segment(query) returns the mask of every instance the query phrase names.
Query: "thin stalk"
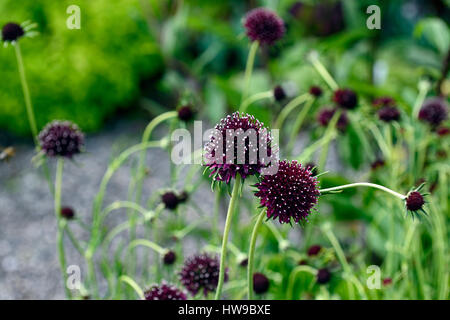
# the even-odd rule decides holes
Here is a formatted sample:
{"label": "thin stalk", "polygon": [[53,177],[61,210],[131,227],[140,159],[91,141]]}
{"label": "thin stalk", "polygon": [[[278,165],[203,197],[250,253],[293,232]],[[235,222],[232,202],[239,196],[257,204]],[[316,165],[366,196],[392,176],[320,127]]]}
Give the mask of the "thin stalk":
{"label": "thin stalk", "polygon": [[214,210],[213,221],[212,220],[213,228],[213,243],[217,243],[215,242],[220,240],[219,232],[220,234],[219,228],[220,212],[221,194],[220,190],[217,190],[215,194]]}
{"label": "thin stalk", "polygon": [[280,113],[276,121],[275,120],[275,124],[274,128],[279,129],[281,128],[285,120],[290,113],[291,112],[298,106],[303,103],[310,97],[310,93],[305,93],[303,94],[298,96],[285,105]]}
{"label": "thin stalk", "polygon": [[215,300],[219,300],[221,296],[222,289],[225,277],[225,266],[227,247],[228,238],[229,234],[232,224],[232,219],[238,200],[241,183],[241,176],[237,173],[227,213],[227,216],[225,224],[221,250],[220,263],[219,278],[216,292],[215,296]]}
{"label": "thin stalk", "polygon": [[304,265],[305,266],[298,266],[294,268],[290,274],[289,279],[287,291],[287,299],[288,299],[292,300],[294,295],[294,287],[296,279],[299,273],[306,272],[304,273],[309,273],[316,277],[317,273],[316,269],[312,267]]}
{"label": "thin stalk", "polygon": [[240,112],[245,113],[248,107],[252,104],[260,100],[272,98],[273,96],[273,92],[271,91],[267,91],[263,92],[257,93],[247,98],[243,102],[241,105],[240,110]]}
{"label": "thin stalk", "polygon": [[266,214],[266,208],[264,208],[259,215],[253,229],[250,242],[248,258],[247,283],[248,281],[248,298],[249,300],[253,300],[253,278],[254,260],[254,256],[258,232],[260,228],[264,218]]}
{"label": "thin stalk", "polygon": [[247,60],[244,78],[244,89],[242,95],[241,102],[241,106],[247,97],[249,92],[249,90],[251,77],[253,72],[254,64],[255,59],[257,50],[259,46],[259,42],[257,41],[253,41],[255,42],[252,42]]}
{"label": "thin stalk", "polygon": [[293,147],[297,136],[308,113],[315,100],[315,99],[311,97],[305,104],[304,106],[298,115],[290,136],[289,142],[287,146],[287,153],[289,156],[292,152]]}
{"label": "thin stalk", "polygon": [[329,192],[338,191],[340,191],[348,188],[359,187],[369,187],[378,189],[386,192],[402,200],[403,200],[407,197],[405,195],[401,194],[390,189],[386,187],[376,184],[365,182],[358,182],[360,183],[355,183],[338,186],[324,189],[320,189],[319,191],[321,194]]}
{"label": "thin stalk", "polygon": [[[326,142],[321,151],[319,161],[319,165],[318,167],[320,171],[324,171],[325,169],[326,162],[328,155],[329,146],[331,141],[331,139]],[[335,131],[338,121],[342,113],[342,111],[341,110],[337,110],[334,114],[330,121],[326,130],[324,134],[324,136],[328,136],[331,132]]]}
{"label": "thin stalk", "polygon": [[84,249],[76,238],[69,226],[66,224],[64,231],[66,232],[73,245],[78,252],[83,256],[84,256]]}
{"label": "thin stalk", "polygon": [[17,60],[19,73],[25,101],[28,119],[33,137],[33,139],[37,147],[39,144],[37,139],[38,135],[38,132],[34,112],[28,85],[26,78],[26,75],[22,55],[20,47],[19,42],[15,42],[14,46]]}
{"label": "thin stalk", "polygon": [[122,275],[121,277],[120,275],[119,281],[124,282],[130,286],[137,294],[141,300],[144,300],[145,298],[144,292],[136,282],[130,277],[126,275]]}
{"label": "thin stalk", "polygon": [[57,240],[58,256],[63,279],[64,283],[64,288],[67,298],[71,299],[71,293],[67,285],[67,281],[68,277],[66,271],[66,259],[65,255],[63,238],[66,221],[61,216],[61,202],[62,182],[64,163],[63,158],[58,158],[55,179],[55,190],[54,205],[58,228],[57,233]]}
{"label": "thin stalk", "polygon": [[322,63],[320,61],[317,56],[311,56],[310,60],[313,66],[319,74],[328,85],[333,91],[337,90],[339,87],[335,80],[333,78],[329,73]]}

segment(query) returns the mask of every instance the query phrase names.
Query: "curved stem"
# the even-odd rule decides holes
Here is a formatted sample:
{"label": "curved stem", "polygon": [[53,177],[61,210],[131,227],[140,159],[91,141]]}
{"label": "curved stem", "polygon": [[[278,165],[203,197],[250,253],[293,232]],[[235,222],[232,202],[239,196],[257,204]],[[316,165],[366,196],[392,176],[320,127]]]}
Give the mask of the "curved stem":
{"label": "curved stem", "polygon": [[[320,171],[324,171],[325,170],[326,162],[328,156],[328,152],[330,143],[333,140],[329,139],[331,140],[327,140],[322,149],[320,155],[319,161],[319,165],[318,167]],[[341,110],[337,110],[334,114],[329,123],[324,134],[324,136],[328,136],[331,132],[335,131],[337,124],[342,113],[342,111]]]}
{"label": "curved stem", "polygon": [[247,98],[249,91],[251,77],[253,70],[256,53],[259,46],[259,42],[257,41],[253,41],[255,42],[252,42],[247,60],[244,79],[244,88],[241,100],[241,106],[246,98]]}
{"label": "curved stem", "polygon": [[305,104],[301,111],[300,112],[297,118],[291,133],[288,145],[287,144],[287,149],[288,155],[290,155],[292,151],[295,141],[296,138],[309,111],[314,102],[315,98],[310,98]]}
{"label": "curved stem", "polygon": [[260,227],[266,214],[266,208],[264,208],[259,215],[253,229],[250,242],[248,257],[248,268],[247,272],[248,292],[248,299],[251,300],[253,299],[253,280],[254,258],[254,254],[256,245],[257,235]]}
{"label": "curved stem", "polygon": [[144,246],[149,248],[153,250],[161,255],[163,255],[168,251],[156,243],[148,240],[146,239],[137,239],[129,243],[127,251],[132,249],[138,246]]}
{"label": "curved stem", "polygon": [[337,90],[339,87],[335,80],[333,78],[329,73],[322,63],[320,61],[316,55],[311,55],[310,60],[316,70],[320,75],[323,79],[333,91]]}
{"label": "curved stem", "polygon": [[319,191],[321,194],[329,192],[338,191],[350,188],[363,186],[361,187],[369,187],[378,189],[386,192],[402,200],[403,200],[407,197],[405,195],[401,194],[381,185],[365,182],[358,182],[360,183],[355,183],[338,186],[324,189],[320,189]]}
{"label": "curved stem", "polygon": [[123,276],[120,276],[119,280],[126,283],[127,284],[132,288],[134,289],[134,290],[138,295],[140,299],[144,300],[145,298],[144,292],[136,282],[130,277],[126,275],[121,275]]}
{"label": "curved stem", "polygon": [[221,250],[220,263],[219,278],[216,292],[215,296],[215,300],[219,300],[221,295],[223,285],[225,277],[225,266],[227,247],[228,238],[229,234],[232,224],[232,219],[235,209],[239,195],[239,192],[241,184],[241,176],[237,173],[227,213],[227,216],[225,224]]}
{"label": "curved stem", "polygon": [[57,240],[58,256],[61,270],[62,274],[64,288],[67,298],[71,299],[71,293],[67,285],[66,261],[63,238],[66,221],[61,217],[61,202],[62,180],[63,174],[64,162],[63,158],[58,158],[55,179],[55,190],[54,205],[58,228],[57,233]]}
{"label": "curved stem", "polygon": [[241,103],[240,112],[245,113],[248,107],[252,104],[258,101],[263,99],[272,98],[273,96],[273,92],[271,91],[267,91],[263,92],[257,93],[244,100],[242,104]]}
{"label": "curved stem", "polygon": [[300,95],[295,98],[288,103],[282,110],[279,115],[275,123],[275,124],[274,128],[279,129],[281,128],[285,120],[289,114],[291,112],[298,106],[304,102],[310,97],[310,93],[307,93]]}
{"label": "curved stem", "polygon": [[293,299],[295,281],[299,273],[304,272],[309,273],[316,277],[317,273],[317,271],[315,268],[305,265],[301,266],[298,266],[294,268],[290,274],[289,279],[287,291],[287,299]]}
{"label": "curved stem", "polygon": [[38,146],[38,142],[37,138],[38,136],[38,132],[34,112],[28,85],[26,78],[25,70],[22,56],[20,48],[19,42],[16,41],[14,45],[18,66],[19,73],[25,101],[28,119],[35,144]]}

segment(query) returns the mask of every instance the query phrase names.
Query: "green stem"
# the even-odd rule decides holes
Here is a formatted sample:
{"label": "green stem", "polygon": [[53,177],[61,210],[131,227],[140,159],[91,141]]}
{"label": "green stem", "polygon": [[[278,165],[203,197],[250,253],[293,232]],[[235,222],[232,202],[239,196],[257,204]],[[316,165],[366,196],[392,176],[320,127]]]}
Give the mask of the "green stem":
{"label": "green stem", "polygon": [[275,122],[275,124],[274,128],[279,129],[281,128],[285,120],[289,114],[291,112],[298,106],[303,103],[310,97],[310,93],[307,93],[300,95],[295,98],[288,103],[282,110],[280,114]]}
{"label": "green stem", "polygon": [[338,191],[350,188],[363,186],[361,187],[369,187],[378,189],[386,192],[402,200],[403,200],[407,197],[386,187],[376,184],[365,182],[358,182],[360,183],[355,183],[338,186],[324,189],[320,189],[319,191],[321,194],[329,192]]}
{"label": "green stem", "polygon": [[244,79],[244,89],[241,100],[241,106],[247,97],[249,92],[249,90],[251,77],[253,70],[256,53],[259,46],[259,42],[257,41],[253,41],[255,42],[252,42],[247,60]]}
{"label": "green stem", "polygon": [[261,92],[253,95],[246,99],[246,101],[245,99],[241,105],[240,110],[241,113],[245,113],[250,105],[260,100],[271,98],[273,97],[273,92],[271,91],[264,91],[266,92]]}
{"label": "green stem", "polygon": [[290,136],[289,142],[287,146],[287,153],[289,156],[292,152],[293,147],[298,134],[307,115],[313,104],[315,99],[314,98],[310,98],[305,104],[298,116],[295,123]]}
{"label": "green stem", "polygon": [[256,244],[257,236],[260,227],[266,214],[266,208],[264,208],[259,215],[253,229],[250,242],[248,258],[248,270],[247,274],[248,290],[248,299],[251,300],[253,299],[253,278],[254,260],[254,256]]}
{"label": "green stem", "polygon": [[130,286],[137,294],[141,300],[143,300],[145,299],[144,292],[136,282],[130,277],[126,275],[122,275],[121,277],[120,275],[119,281],[124,282]]}
{"label": "green stem", "polygon": [[317,56],[313,55],[309,58],[313,66],[323,79],[333,91],[337,90],[339,87],[335,80],[333,78],[329,73],[322,63],[320,61]]}
{"label": "green stem", "polygon": [[63,283],[66,295],[67,298],[71,299],[71,292],[67,286],[66,259],[65,255],[63,238],[66,221],[61,217],[61,202],[62,182],[64,163],[63,158],[58,158],[55,179],[55,190],[54,205],[58,228],[57,233],[57,240],[58,256],[63,279]]}
{"label": "green stem", "polygon": [[[329,146],[331,141],[331,139],[327,140],[320,154],[319,165],[318,167],[320,171],[324,171],[325,169],[326,162],[328,155]],[[334,114],[328,125],[328,126],[324,134],[324,136],[328,136],[331,132],[335,131],[338,121],[342,113],[342,111],[341,110],[337,110]]]}
{"label": "green stem", "polygon": [[312,267],[304,265],[305,266],[298,266],[291,271],[293,272],[290,273],[287,291],[287,299],[293,300],[294,296],[294,288],[296,279],[298,275],[298,274],[303,273],[301,272],[312,274],[315,278],[317,274],[318,273],[316,269]]}
{"label": "green stem", "polygon": [[39,144],[37,139],[38,133],[34,112],[31,100],[28,84],[26,78],[25,70],[22,56],[19,43],[15,42],[14,46],[17,60],[19,73],[25,101],[28,119],[35,144],[38,146]]}
{"label": "green stem", "polygon": [[238,200],[241,183],[241,176],[237,173],[228,209],[227,214],[222,242],[220,261],[219,279],[215,296],[215,300],[219,300],[221,296],[222,289],[225,277],[225,266],[227,247],[228,238],[229,234],[232,224],[232,217],[234,213],[236,205]]}

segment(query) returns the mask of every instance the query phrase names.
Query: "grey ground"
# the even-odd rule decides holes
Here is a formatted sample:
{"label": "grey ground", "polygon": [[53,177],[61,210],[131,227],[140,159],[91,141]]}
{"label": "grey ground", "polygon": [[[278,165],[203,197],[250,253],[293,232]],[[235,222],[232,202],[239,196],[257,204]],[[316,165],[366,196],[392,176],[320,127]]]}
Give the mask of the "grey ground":
{"label": "grey ground", "polygon": [[[32,165],[31,160],[35,154],[30,144],[20,143],[14,145],[18,154],[9,162],[0,162],[0,299],[63,299],[64,295],[56,248],[56,223],[53,208],[53,201],[46,183],[39,170]],[[65,164],[62,204],[74,207],[81,218],[85,221],[89,220],[93,199],[97,192],[102,177],[112,156],[127,147],[137,143],[146,123],[142,120],[121,120],[105,129],[101,133],[86,136],[87,153],[80,156],[72,163]],[[169,161],[165,151],[152,149],[148,154],[148,162],[151,167],[151,179],[146,180],[143,194],[148,196],[153,192],[168,186],[169,176]],[[126,166],[116,173],[109,186],[105,201],[105,205],[117,200],[126,200],[128,184],[130,179],[130,167]],[[194,195],[193,201],[206,212],[213,206],[213,197],[208,185],[204,184],[201,190]],[[78,253],[68,245],[68,265],[82,263]],[[328,167],[338,169],[332,148]],[[305,139],[301,137],[294,150],[299,150],[305,145]],[[185,243],[185,250],[189,251],[193,244]],[[75,233],[82,235],[82,231],[75,228]],[[111,223],[113,224],[121,218],[116,218]],[[156,132],[156,136],[163,134],[162,132]]]}

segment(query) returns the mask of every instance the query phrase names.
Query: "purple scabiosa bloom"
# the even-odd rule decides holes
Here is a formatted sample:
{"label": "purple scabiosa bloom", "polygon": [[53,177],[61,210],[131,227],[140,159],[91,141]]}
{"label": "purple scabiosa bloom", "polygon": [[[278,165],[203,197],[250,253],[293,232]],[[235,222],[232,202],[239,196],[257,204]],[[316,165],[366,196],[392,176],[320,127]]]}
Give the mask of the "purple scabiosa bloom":
{"label": "purple scabiosa bloom", "polygon": [[371,168],[373,170],[375,170],[379,168],[384,166],[385,164],[385,160],[383,159],[376,159],[373,163],[372,161]]}
{"label": "purple scabiosa bloom", "polygon": [[149,290],[144,293],[145,299],[146,300],[187,300],[186,294],[182,291],[172,285],[170,285],[163,281],[161,285],[153,285]]}
{"label": "purple scabiosa bloom", "polygon": [[279,85],[275,87],[273,91],[274,97],[277,102],[280,102],[284,100],[287,96],[285,91],[282,86]]}
{"label": "purple scabiosa bloom", "polygon": [[176,255],[174,251],[169,251],[165,253],[163,257],[163,261],[165,265],[173,265],[176,260]]}
{"label": "purple scabiosa bloom", "polygon": [[319,253],[322,249],[323,248],[319,245],[313,245],[308,249],[307,254],[307,255],[311,257],[311,256],[315,256],[319,254]]}
{"label": "purple scabiosa bloom", "polygon": [[317,178],[312,175],[311,171],[304,167],[296,161],[289,162],[285,160],[279,162],[278,171],[275,175],[264,175],[259,183],[255,185],[259,190],[254,195],[260,198],[260,204],[267,208],[267,215],[268,219],[278,219],[280,223],[288,223],[292,224],[292,220],[296,223],[304,223],[318,200],[319,194]]}
{"label": "purple scabiosa bloom", "polygon": [[2,29],[2,40],[5,42],[12,42],[16,41],[21,37],[25,35],[25,32],[21,25],[11,22],[9,23],[5,24]]}
{"label": "purple scabiosa bloom", "polygon": [[414,212],[421,210],[422,210],[425,203],[425,201],[424,197],[420,192],[416,191],[412,191],[408,193],[406,200],[406,206],[407,210]]}
{"label": "purple scabiosa bloom", "polygon": [[318,170],[317,165],[313,162],[309,162],[305,164],[305,167],[309,170],[310,170],[313,176],[314,176],[318,174]]}
{"label": "purple scabiosa bloom", "polygon": [[381,97],[374,99],[372,103],[373,106],[378,107],[394,106],[395,105],[395,101],[393,98],[389,97]]}
{"label": "purple scabiosa bloom", "polygon": [[378,115],[379,119],[385,122],[398,121],[400,118],[400,113],[398,109],[394,107],[390,106],[385,106],[378,110]]}
{"label": "purple scabiosa bloom", "polygon": [[71,122],[67,121],[60,121],[56,120],[46,125],[40,133],[38,137],[39,138],[40,146],[46,155],[50,157],[62,157],[71,158],[75,155],[81,153],[84,145],[84,136],[78,127],[78,126]]}
{"label": "purple scabiosa bloom", "polygon": [[428,122],[432,127],[436,127],[440,125],[443,121],[447,119],[448,115],[448,107],[446,103],[443,99],[439,98],[433,98],[426,100],[419,112],[419,119],[423,121]]}
{"label": "purple scabiosa bloom", "polygon": [[322,96],[323,92],[321,88],[318,86],[312,86],[309,91],[309,93],[315,97],[317,97],[317,98],[321,96]]}
{"label": "purple scabiosa bloom", "polygon": [[171,191],[168,191],[161,195],[161,201],[164,203],[165,207],[166,208],[172,210],[176,209],[179,203],[179,201],[178,197],[175,193]]}
{"label": "purple scabiosa bloom", "polygon": [[273,45],[277,41],[282,38],[285,32],[285,28],[283,20],[279,17],[272,11],[265,8],[257,8],[252,10],[246,15],[244,25],[246,29],[246,33],[251,41],[258,41],[262,44]]}
{"label": "purple scabiosa bloom", "polygon": [[[337,110],[336,108],[332,109],[323,109],[319,112],[318,117],[318,121],[320,125],[326,127],[329,123]],[[349,123],[349,121],[347,115],[343,110],[337,122],[337,127],[341,132],[345,131]]]}
{"label": "purple scabiosa bloom", "polygon": [[60,213],[62,217],[68,220],[70,220],[74,218],[75,216],[75,212],[72,208],[68,207],[62,207]]}
{"label": "purple scabiosa bloom", "polygon": [[358,98],[356,94],[353,90],[349,89],[339,89],[334,92],[333,101],[335,102],[341,107],[345,109],[349,109],[350,110],[355,109],[358,103]]}
{"label": "purple scabiosa bloom", "polygon": [[[210,177],[212,176],[214,180],[228,183],[239,174],[244,179],[249,176],[259,174],[267,164],[263,164],[261,155],[259,154],[260,148],[260,138],[267,137],[267,155],[271,157],[271,136],[264,124],[251,115],[235,112],[220,121],[215,127],[216,135],[211,135],[210,140],[205,147],[205,154],[206,166],[210,168]],[[254,140],[247,136],[238,140],[238,138],[244,134],[253,132],[255,135]],[[238,145],[243,143],[244,155],[238,155]],[[233,155],[233,159],[227,158],[227,152],[233,148],[235,152],[229,152]],[[239,162],[238,156],[244,156],[242,163],[237,163]],[[256,159],[250,160],[250,155],[254,155]],[[222,154],[216,156],[216,151]]]}
{"label": "purple scabiosa bloom", "polygon": [[329,282],[331,278],[331,274],[328,269],[324,268],[320,269],[319,269],[317,273],[316,278],[317,283],[321,284],[325,284]]}
{"label": "purple scabiosa bloom", "polygon": [[265,275],[261,273],[255,272],[253,275],[253,289],[256,294],[263,294],[267,292],[269,288],[270,284],[269,280]]}
{"label": "purple scabiosa bloom", "polygon": [[448,127],[441,127],[436,130],[437,135],[441,136],[442,137],[448,135],[450,132],[450,128]]}
{"label": "purple scabiosa bloom", "polygon": [[247,267],[248,265],[248,258],[246,258],[242,260],[239,264],[241,267]]}
{"label": "purple scabiosa bloom", "polygon": [[[219,259],[216,257],[212,257],[205,253],[200,255],[195,255],[189,258],[185,261],[184,266],[179,274],[181,283],[194,297],[201,290],[206,297],[210,292],[214,292],[218,284],[219,274]],[[227,281],[228,276],[225,270],[225,281]]]}
{"label": "purple scabiosa bloom", "polygon": [[384,286],[388,286],[392,284],[392,279],[390,278],[384,278],[382,282]]}
{"label": "purple scabiosa bloom", "polygon": [[178,112],[178,118],[182,121],[187,122],[192,121],[195,115],[195,112],[191,106],[189,105],[185,105],[181,107],[180,107],[177,112]]}

